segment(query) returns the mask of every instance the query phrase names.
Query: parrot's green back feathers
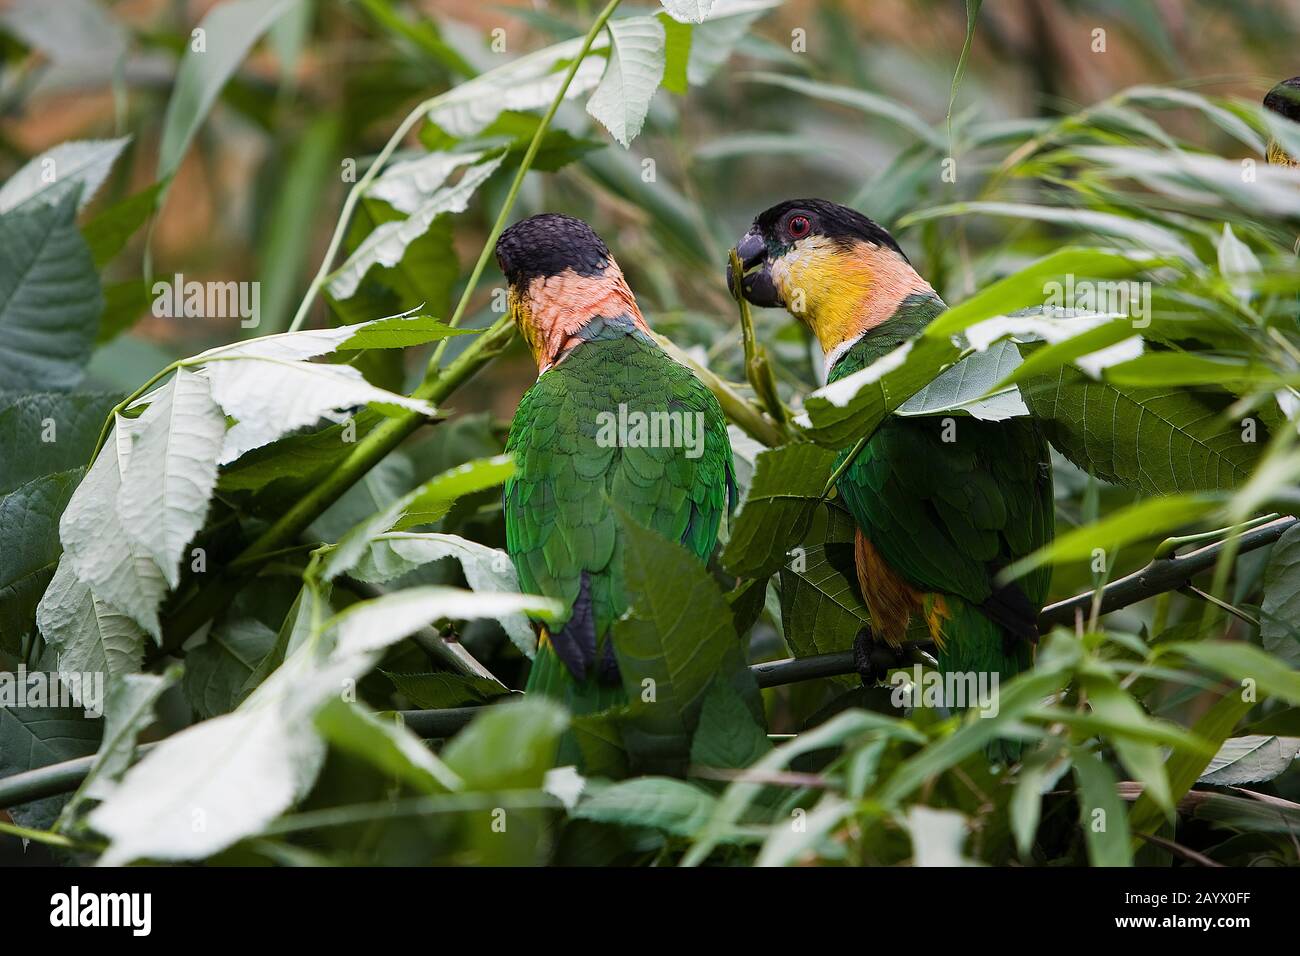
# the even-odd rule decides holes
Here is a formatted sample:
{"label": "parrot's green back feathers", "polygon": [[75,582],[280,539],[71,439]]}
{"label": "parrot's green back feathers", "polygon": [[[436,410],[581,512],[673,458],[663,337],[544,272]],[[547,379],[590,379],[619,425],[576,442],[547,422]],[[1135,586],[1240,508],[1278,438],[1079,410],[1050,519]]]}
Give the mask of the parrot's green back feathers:
{"label": "parrot's green back feathers", "polygon": [[608,640],[609,628],[628,606],[622,580],[622,544],[615,504],[637,522],[686,547],[704,562],[712,550],[734,481],[731,452],[724,419],[716,399],[691,371],[670,358],[643,333],[627,324],[606,319],[584,329],[585,341],[544,374],[521,400],[506,447],[514,455],[516,472],[503,491],[508,546],[524,591],[554,597],[573,609],[566,623],[552,625],[540,649],[527,689],[564,699],[576,713],[589,712],[623,701]]}

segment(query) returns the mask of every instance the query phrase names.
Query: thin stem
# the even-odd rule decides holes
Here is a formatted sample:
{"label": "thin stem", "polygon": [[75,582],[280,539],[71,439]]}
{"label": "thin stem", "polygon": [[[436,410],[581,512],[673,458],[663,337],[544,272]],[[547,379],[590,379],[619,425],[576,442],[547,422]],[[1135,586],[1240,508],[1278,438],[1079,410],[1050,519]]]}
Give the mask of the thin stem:
{"label": "thin stem", "polygon": [[288,328],[289,332],[298,331],[304,323],[312,305],[331,272],[331,267],[345,236],[355,209],[365,192],[401,142],[419,120],[423,118],[444,94],[423,101],[408,114],[345,198],[336,227],[321,263]]}
{"label": "thin stem", "polygon": [[[341,495],[426,421],[422,414],[410,411],[384,420],[355,445],[346,457],[319,483],[285,512],[233,561],[241,572],[229,573],[192,593],[167,620],[163,651],[178,648],[191,633],[218,612],[238,588],[243,578],[277,551],[293,544],[304,529]],[[447,340],[436,348],[423,381],[411,396],[438,404],[506,348],[513,336],[513,323],[507,314],[478,336],[445,370],[437,366]],[[486,242],[449,324],[456,325],[463,316],[470,297],[503,228],[523,178],[537,154],[542,139],[580,65],[621,0],[611,0],[588,31],[581,52],[575,58],[529,146],[502,209]],[[329,265],[367,177],[363,177],[347,198],[328,253],[290,329],[296,330],[329,270]],[[366,175],[380,166],[404,131],[399,128]],[[402,124],[407,130],[423,112],[417,109]]]}
{"label": "thin stem", "polygon": [[[578,69],[584,61],[597,37],[622,0],[610,0],[589,29],[579,52],[570,64],[560,88],[534,133],[490,233],[485,242],[460,298],[447,324],[456,327],[462,319],[488,261],[495,252],[496,243],[504,229],[523,182],[540,148],[544,136],[555,116]],[[435,376],[450,339],[443,339],[435,348],[428,364],[426,377]]]}
{"label": "thin stem", "polygon": [[178,360],[171,363],[156,373],[130,395],[119,403],[110,411],[102,428],[95,447],[90,459],[92,465],[104,445],[118,415],[125,410],[134,402],[143,396],[158,382],[167,375],[179,367],[184,360]]}

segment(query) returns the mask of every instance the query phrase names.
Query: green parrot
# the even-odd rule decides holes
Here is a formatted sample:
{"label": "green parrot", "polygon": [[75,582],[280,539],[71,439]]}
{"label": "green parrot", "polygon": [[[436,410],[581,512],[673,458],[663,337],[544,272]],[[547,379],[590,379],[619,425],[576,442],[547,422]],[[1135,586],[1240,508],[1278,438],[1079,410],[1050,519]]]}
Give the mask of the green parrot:
{"label": "green parrot", "polygon": [[[1037,424],[1026,416],[998,422],[961,418],[891,416],[875,431],[838,480],[837,491],[857,524],[854,551],[857,578],[872,619],[871,638],[889,648],[898,648],[906,638],[927,637],[934,641],[941,670],[999,674],[999,682],[1030,666],[1038,634],[1036,621],[1046,598],[1050,571],[1044,569],[1001,587],[997,572],[1051,540],[1054,521],[1052,473],[1048,446]],[[824,351],[829,382],[845,378],[917,336],[946,306],[885,229],[854,210],[821,199],[786,201],[761,213],[736,247],[744,268],[743,295],[756,306],[783,306],[812,330]],[[861,638],[856,649],[866,679],[873,656]]]}
{"label": "green parrot", "polygon": [[715,547],[721,517],[735,497],[733,458],[723,413],[715,397],[690,370],[669,357],[655,342],[618,265],[604,243],[585,222],[565,215],[543,214],[521,221],[503,232],[496,247],[497,261],[508,283],[508,307],[537,364],[539,376],[520,401],[506,444],[517,469],[503,490],[507,545],[523,590],[557,599],[570,609],[566,621],[539,628],[539,647],[525,690],[562,701],[579,716],[626,703],[610,636],[611,626],[628,608],[623,579],[623,541],[616,506],[638,523],[683,546],[703,563]]}

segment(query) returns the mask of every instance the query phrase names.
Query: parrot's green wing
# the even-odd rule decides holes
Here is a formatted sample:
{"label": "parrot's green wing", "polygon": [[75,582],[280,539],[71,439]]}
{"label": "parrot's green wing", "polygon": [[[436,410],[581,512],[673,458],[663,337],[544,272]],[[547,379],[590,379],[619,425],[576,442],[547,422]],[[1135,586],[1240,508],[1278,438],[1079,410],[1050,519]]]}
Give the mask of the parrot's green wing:
{"label": "parrot's green wing", "polygon": [[[987,422],[970,417],[892,417],[885,421],[846,470],[837,487],[857,523],[885,563],[918,591],[960,597],[961,602],[948,601],[951,619],[944,629],[949,641],[940,658],[946,669],[998,670],[1010,675],[1028,663],[1028,642],[1036,637],[1036,619],[1046,597],[1051,569],[1042,568],[1005,587],[994,581],[1004,567],[1049,542],[1053,534],[1054,507],[1049,449],[1036,423],[1027,417]],[[832,379],[845,376],[861,364],[850,357],[833,371]]]}
{"label": "parrot's green wing", "polygon": [[[549,642],[571,671],[600,678],[614,661],[604,638],[627,604],[622,581],[622,544],[615,504],[641,524],[684,546],[705,561],[714,547],[721,517],[734,488],[732,456],[724,418],[716,399],[696,377],[641,334],[610,325],[590,331],[591,338],[539,379],[522,399],[511,428],[506,450],[514,455],[516,471],[503,490],[507,543],[523,590],[559,599],[573,609],[566,623],[552,626]],[[545,668],[540,654],[529,688],[541,680],[565,682],[553,661]]]}

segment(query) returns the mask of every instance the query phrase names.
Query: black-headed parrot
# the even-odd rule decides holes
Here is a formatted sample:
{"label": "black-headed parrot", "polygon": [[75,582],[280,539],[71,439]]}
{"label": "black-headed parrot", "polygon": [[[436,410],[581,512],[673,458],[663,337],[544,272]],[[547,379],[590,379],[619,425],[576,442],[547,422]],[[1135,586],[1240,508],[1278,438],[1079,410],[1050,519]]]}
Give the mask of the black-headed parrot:
{"label": "black-headed parrot", "polygon": [[539,376],[520,401],[506,444],[517,469],[503,490],[507,545],[523,590],[557,599],[570,609],[566,621],[540,629],[539,647],[525,690],[563,701],[574,714],[591,713],[626,703],[609,630],[629,605],[623,582],[623,544],[617,506],[634,521],[681,545],[703,563],[716,544],[721,518],[735,496],[733,461],[724,416],[716,399],[691,371],[668,356],[654,340],[620,268],[604,243],[585,222],[565,215],[543,214],[521,221],[504,231],[496,247],[497,261],[508,283],[508,307],[537,364]]}
{"label": "black-headed parrot", "polygon": [[[1266,95],[1263,101],[1265,108],[1289,120],[1300,122],[1300,75],[1276,84]],[[1290,167],[1300,165],[1295,157],[1290,154],[1276,139],[1270,136],[1267,145],[1267,158],[1269,163]]]}
{"label": "black-headed parrot", "polygon": [[[942,671],[997,673],[1001,681],[1029,667],[1038,633],[1036,622],[1047,593],[1050,572],[1041,569],[1006,587],[996,579],[1003,568],[1051,540],[1054,523],[1053,482],[1048,446],[1035,421],[1024,416],[998,421],[893,416],[880,425],[838,480],[837,491],[857,524],[854,549],[857,578],[870,613],[872,638],[896,649],[908,636],[933,639]],[[916,337],[946,306],[885,229],[856,211],[828,201],[811,199],[784,202],[761,213],[736,248],[744,266],[743,293],[756,306],[783,306],[810,328],[823,349],[830,382],[845,378]],[[860,662],[868,655],[858,646]]]}

